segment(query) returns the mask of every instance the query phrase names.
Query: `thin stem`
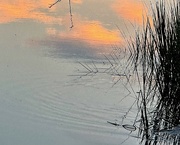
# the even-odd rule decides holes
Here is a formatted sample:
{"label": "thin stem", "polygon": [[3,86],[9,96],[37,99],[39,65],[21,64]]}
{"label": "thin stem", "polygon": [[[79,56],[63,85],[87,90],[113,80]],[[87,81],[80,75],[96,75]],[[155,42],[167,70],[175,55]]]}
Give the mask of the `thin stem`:
{"label": "thin stem", "polygon": [[49,6],[49,8],[51,8],[59,2],[62,0],[57,0],[57,1]]}
{"label": "thin stem", "polygon": [[73,28],[74,27],[73,22],[72,7],[71,6],[71,0],[69,0],[69,8],[70,18],[71,24],[70,28]]}

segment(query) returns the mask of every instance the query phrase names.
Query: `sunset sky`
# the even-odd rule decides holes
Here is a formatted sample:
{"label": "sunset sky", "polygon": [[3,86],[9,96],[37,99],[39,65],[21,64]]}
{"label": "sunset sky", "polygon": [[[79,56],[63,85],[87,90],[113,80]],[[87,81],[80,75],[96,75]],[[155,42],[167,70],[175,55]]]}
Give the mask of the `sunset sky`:
{"label": "sunset sky", "polygon": [[[121,145],[139,145],[141,139],[137,133],[138,125],[137,120],[141,119],[139,112],[139,100],[138,95],[142,88],[141,81],[141,67],[137,68],[137,74],[134,74],[134,69],[130,60],[133,60],[133,52],[132,48],[134,40],[137,40],[136,33],[143,37],[142,28],[147,14],[152,24],[151,12],[153,4],[159,0],[58,0],[21,0],[0,0],[0,87],[0,130],[0,145]],[[164,0],[168,2],[173,0]]]}
{"label": "sunset sky", "polygon": [[[124,26],[126,26],[125,22],[133,23],[140,25],[142,24],[142,18],[146,10],[142,2],[138,0],[121,0],[123,1],[115,0],[106,0],[108,1],[101,0],[97,1],[93,0],[71,0],[72,12],[73,16],[73,20],[74,28],[70,29],[71,24],[69,12],[69,7],[68,0],[63,0],[55,5],[51,8],[47,8],[56,1],[50,0],[13,0],[9,0],[0,2],[1,7],[0,20],[0,24],[5,24],[14,22],[18,23],[18,22],[22,23],[28,20],[39,25],[43,27],[47,37],[55,37],[61,41],[65,39],[67,43],[72,43],[73,40],[78,41],[93,48],[98,48],[98,51],[108,51],[108,48],[99,49],[100,47],[106,45],[106,46],[111,45],[122,44],[124,40],[121,36],[119,31],[123,31]],[[122,28],[122,30],[118,30],[117,26]],[[56,44],[60,46],[60,43]]]}

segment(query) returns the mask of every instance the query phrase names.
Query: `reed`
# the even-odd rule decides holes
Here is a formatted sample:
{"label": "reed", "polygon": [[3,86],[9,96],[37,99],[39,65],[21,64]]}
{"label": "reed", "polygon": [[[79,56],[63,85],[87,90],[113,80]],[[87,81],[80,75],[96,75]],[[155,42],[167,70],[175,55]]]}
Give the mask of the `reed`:
{"label": "reed", "polygon": [[161,142],[168,143],[180,144],[180,132],[172,135],[167,132],[174,130],[173,127],[177,127],[180,123],[180,12],[179,7],[180,3],[175,1],[168,7],[163,0],[159,1],[161,2],[156,3],[156,7],[153,10],[153,24],[151,24],[148,17],[143,29],[143,33],[137,33],[135,40],[136,41],[131,43],[130,52],[132,53],[129,60],[131,61],[134,66],[134,71],[139,82],[140,89],[139,98],[139,109],[141,116],[141,121],[140,125],[139,134],[142,138],[142,142],[146,145],[157,144]]}
{"label": "reed", "polygon": [[[90,65],[80,63],[86,70],[84,76],[95,75],[98,73],[105,73],[117,76],[120,78],[114,83],[114,85],[124,78],[125,78],[130,86],[130,90],[125,86],[129,92],[132,90],[137,100],[135,101],[125,115],[124,119],[132,108],[133,105],[137,103],[138,109],[137,115],[133,124],[130,128],[135,131],[134,127],[139,128],[138,135],[142,138],[141,143],[146,145],[167,144],[180,145],[180,8],[179,10],[180,2],[174,0],[168,7],[165,3],[165,0],[160,0],[152,10],[153,14],[152,21],[148,18],[144,24],[142,33],[136,32],[135,40],[130,39],[130,41],[127,40],[128,49],[130,53],[129,58],[126,58],[127,54],[127,51],[115,46],[114,52],[113,50],[109,57],[105,56],[105,62],[110,66],[99,68],[97,67],[94,62]],[[132,88],[131,80],[135,75],[139,88],[137,96],[135,89]],[[137,126],[138,115],[140,115],[140,123],[138,127]],[[109,122],[107,122],[116,126],[120,124]],[[132,76],[131,71],[132,66],[133,68],[134,76]],[[127,59],[125,69],[123,63]]]}

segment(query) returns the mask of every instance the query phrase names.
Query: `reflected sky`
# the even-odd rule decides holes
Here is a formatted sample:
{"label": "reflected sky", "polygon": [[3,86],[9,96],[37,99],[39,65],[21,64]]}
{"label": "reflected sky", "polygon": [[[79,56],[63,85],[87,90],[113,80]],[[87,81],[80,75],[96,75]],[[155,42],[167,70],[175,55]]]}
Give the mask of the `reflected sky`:
{"label": "reflected sky", "polygon": [[[123,46],[124,42],[120,31],[127,32],[132,36],[134,32],[134,28],[131,23],[136,24],[140,26],[143,4],[137,0],[71,0],[74,28],[70,28],[71,25],[68,0],[62,0],[50,9],[49,6],[56,0],[1,0],[0,3],[1,10],[0,15],[0,76],[0,103],[1,125],[0,140],[1,144],[11,145],[13,144],[17,145],[21,144],[30,145],[34,144],[43,145],[50,144],[54,145],[63,142],[68,145],[91,145],[106,144],[119,145],[122,140],[126,139],[125,133],[123,128],[114,131],[114,126],[109,126],[106,121],[108,120],[119,119],[122,113],[126,112],[126,105],[133,102],[131,96],[120,105],[120,100],[129,93],[122,85],[111,87],[113,83],[114,78],[104,76],[100,73],[97,77],[89,77],[82,80],[71,75],[82,73],[77,70],[84,68],[76,62],[90,62],[89,59],[101,59],[99,55],[110,53],[115,46]],[[70,130],[66,135],[62,129]],[[133,144],[131,143],[125,143],[125,145]],[[103,67],[106,64],[102,63]],[[80,132],[79,134],[73,132]]]}
{"label": "reflected sky", "polygon": [[[142,0],[77,0],[71,0],[72,11],[73,17],[72,16],[74,27],[70,29],[71,24],[69,10],[69,5],[68,0],[63,0],[55,5],[51,8],[48,7],[56,1],[52,0],[10,0],[6,1],[1,1],[0,4],[1,5],[0,22],[1,25],[6,24],[20,23],[26,25],[27,29],[24,30],[21,35],[26,36],[27,31],[31,31],[34,33],[28,35],[26,39],[34,40],[33,42],[40,45],[44,45],[58,49],[59,54],[69,54],[66,56],[82,53],[81,56],[84,56],[85,52],[87,56],[105,53],[108,53],[112,51],[112,45],[120,45],[124,43],[124,40],[121,35],[120,31],[124,31],[128,28],[131,34],[132,29],[129,24],[129,23],[141,25],[142,23],[142,16],[146,14],[146,9]],[[15,28],[19,31],[16,32],[21,31],[21,27]],[[16,29],[12,26],[11,26],[12,32]],[[37,25],[40,29],[32,27]],[[28,28],[28,24],[32,26],[29,27]],[[32,45],[35,43],[28,43]],[[129,22],[128,24],[125,22]]]}

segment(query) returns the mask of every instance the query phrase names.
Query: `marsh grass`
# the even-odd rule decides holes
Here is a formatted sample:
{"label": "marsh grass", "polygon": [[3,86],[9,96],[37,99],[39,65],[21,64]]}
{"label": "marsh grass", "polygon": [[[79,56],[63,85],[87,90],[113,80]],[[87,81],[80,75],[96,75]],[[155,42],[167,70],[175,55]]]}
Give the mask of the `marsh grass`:
{"label": "marsh grass", "polygon": [[177,127],[180,123],[180,17],[179,2],[173,1],[173,4],[168,8],[163,0],[156,4],[156,6],[153,10],[153,25],[148,18],[143,29],[143,33],[137,33],[135,41],[131,43],[131,47],[129,48],[131,53],[130,60],[134,66],[134,72],[138,80],[140,89],[139,94],[139,110],[141,117],[141,121],[140,125],[139,134],[142,138],[142,142],[143,142],[147,145],[151,144],[166,143],[180,144],[179,140],[180,132],[175,134],[167,133],[170,129],[172,131],[173,127]]}
{"label": "marsh grass", "polygon": [[[141,139],[141,143],[146,145],[167,144],[180,145],[180,8],[179,10],[180,3],[179,1],[173,0],[171,4],[167,5],[164,0],[160,0],[152,9],[153,15],[151,21],[148,17],[144,24],[142,32],[136,32],[136,37],[133,39],[127,40],[127,49],[123,49],[115,45],[112,53],[108,56],[106,56],[102,67],[99,68],[94,62],[91,64],[79,63],[85,70],[85,76],[93,76],[99,73],[105,73],[118,77],[113,85],[115,85],[119,82],[127,82],[123,84],[130,93],[121,100],[125,99],[132,91],[134,96],[135,100],[127,112],[122,119],[122,124],[119,124],[126,129],[130,126],[132,132],[138,128],[138,135]],[[123,122],[129,113],[137,103],[137,114],[132,125],[123,126]],[[136,86],[136,90],[133,87],[132,81],[134,81]],[[129,57],[126,58],[128,53]]]}

